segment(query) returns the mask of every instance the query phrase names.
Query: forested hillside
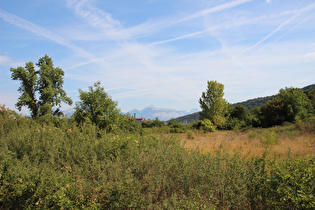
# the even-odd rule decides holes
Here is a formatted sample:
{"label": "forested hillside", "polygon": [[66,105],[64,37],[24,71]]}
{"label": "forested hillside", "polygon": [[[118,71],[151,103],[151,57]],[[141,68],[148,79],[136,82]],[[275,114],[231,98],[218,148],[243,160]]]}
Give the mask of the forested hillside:
{"label": "forested hillside", "polygon": [[315,90],[315,84],[311,84],[313,85],[309,85],[303,88],[300,88],[304,91],[310,91]]}
{"label": "forested hillside", "polygon": [[[234,106],[241,105],[243,106],[249,111],[255,107],[260,107],[266,103],[267,101],[271,100],[277,96],[275,95],[271,95],[273,96],[260,97],[252,99],[246,100],[248,101],[240,102],[232,104]],[[193,122],[199,120],[199,112],[197,112],[195,113],[179,117],[174,120],[181,122],[186,123],[188,123]],[[313,85],[304,86],[306,87],[301,88],[301,90],[306,91],[309,97],[312,102],[313,106],[315,105],[315,96],[312,95],[315,95],[315,84],[311,84]]]}

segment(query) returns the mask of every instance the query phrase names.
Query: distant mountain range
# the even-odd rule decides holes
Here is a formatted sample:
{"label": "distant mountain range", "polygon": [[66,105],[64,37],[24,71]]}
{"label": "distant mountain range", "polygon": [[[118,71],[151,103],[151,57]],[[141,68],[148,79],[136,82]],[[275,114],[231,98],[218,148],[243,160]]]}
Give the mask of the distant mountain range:
{"label": "distant mountain range", "polygon": [[171,109],[163,108],[159,108],[155,107],[152,105],[149,106],[144,108],[145,109],[140,110],[134,109],[128,112],[131,116],[136,116],[136,118],[142,118],[149,119],[153,120],[157,118],[162,121],[166,121],[173,118],[177,118],[181,116],[186,115],[193,113],[198,112],[198,109],[193,109],[188,112],[187,111]]}

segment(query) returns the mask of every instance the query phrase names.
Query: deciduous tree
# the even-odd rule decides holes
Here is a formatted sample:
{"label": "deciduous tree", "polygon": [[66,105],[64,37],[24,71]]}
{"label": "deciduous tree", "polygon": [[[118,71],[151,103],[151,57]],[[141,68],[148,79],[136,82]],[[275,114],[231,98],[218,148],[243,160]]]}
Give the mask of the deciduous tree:
{"label": "deciduous tree", "polygon": [[226,115],[228,111],[228,104],[224,98],[223,99],[224,93],[224,85],[215,81],[207,81],[207,89],[204,93],[203,91],[201,97],[199,100],[200,105],[202,110],[200,113],[200,118],[201,120],[205,119],[209,119],[216,126],[220,128],[222,128],[224,125],[226,121]]}
{"label": "deciduous tree", "polygon": [[117,107],[117,102],[113,101],[107,93],[105,92],[104,87],[99,86],[101,83],[99,81],[94,84],[94,89],[93,86],[89,86],[89,90],[90,91],[86,92],[80,89],[79,88],[80,100],[76,105],[74,117],[78,123],[86,122],[90,120],[93,123],[97,125],[101,128],[106,128],[109,130],[114,130],[119,120],[119,111],[120,111]]}
{"label": "deciduous tree", "polygon": [[[10,71],[12,72],[11,77],[14,80],[21,80],[21,85],[18,90],[21,94],[16,105],[16,106],[20,112],[24,105],[29,109],[33,118],[36,118],[43,115],[50,114],[56,115],[60,114],[60,110],[61,102],[71,105],[72,103],[71,98],[67,97],[66,93],[63,88],[63,82],[64,71],[59,68],[55,68],[52,59],[47,55],[43,56],[45,57],[41,57],[36,65],[40,69],[36,71],[35,67],[33,62],[27,62],[24,69],[23,67],[11,68]],[[53,107],[58,107],[53,113],[52,110]]]}
{"label": "deciduous tree", "polygon": [[242,120],[246,120],[248,116],[248,113],[246,107],[241,105],[236,105],[233,110],[231,114],[231,117],[238,118],[236,119]]}
{"label": "deciduous tree", "polygon": [[310,115],[314,114],[314,110],[311,102],[303,91],[298,88],[284,88],[286,89],[281,89],[276,97],[269,101],[261,108],[262,120],[263,125],[268,126],[279,125],[286,121],[289,122],[294,122],[307,119]]}
{"label": "deciduous tree", "polygon": [[294,122],[297,120],[304,120],[308,118],[313,112],[313,108],[312,104],[310,100],[307,96],[301,89],[297,88],[291,88],[280,89],[278,96],[281,101],[282,101],[284,107],[284,111],[286,114],[285,120],[290,122]]}

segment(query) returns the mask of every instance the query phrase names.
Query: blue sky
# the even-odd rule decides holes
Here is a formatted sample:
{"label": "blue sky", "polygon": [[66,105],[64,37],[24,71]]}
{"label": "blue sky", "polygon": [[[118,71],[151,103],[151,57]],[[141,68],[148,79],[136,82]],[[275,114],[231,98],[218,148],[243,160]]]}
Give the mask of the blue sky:
{"label": "blue sky", "polygon": [[[117,102],[120,109],[125,112],[134,109],[141,109],[152,104],[156,107],[168,108],[188,111],[193,108],[199,108],[198,99],[206,88],[206,80],[216,80],[225,85],[225,99],[231,103],[274,94],[284,87],[302,87],[315,83],[315,2],[311,0],[189,0],[119,0],[115,1],[103,0],[0,0],[0,103],[13,109],[19,95],[17,91],[20,82],[11,80],[10,67],[24,66],[29,61],[37,62],[39,58],[47,54],[52,58],[56,67],[60,67],[65,71],[64,88],[74,102],[78,100],[78,88],[85,90],[99,80],[107,93]],[[64,105],[63,109],[70,108]]]}

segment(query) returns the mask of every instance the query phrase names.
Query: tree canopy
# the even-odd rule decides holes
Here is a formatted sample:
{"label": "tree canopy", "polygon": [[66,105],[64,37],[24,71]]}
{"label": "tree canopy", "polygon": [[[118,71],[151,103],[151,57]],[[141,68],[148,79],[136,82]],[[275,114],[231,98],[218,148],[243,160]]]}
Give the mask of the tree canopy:
{"label": "tree canopy", "polygon": [[89,92],[82,91],[84,90],[79,89],[79,94],[80,101],[76,103],[76,106],[74,116],[77,122],[80,123],[90,121],[94,124],[98,125],[101,128],[106,128],[110,130],[114,130],[113,126],[117,125],[117,121],[119,120],[119,111],[120,111],[117,107],[117,102],[113,101],[107,93],[105,92],[104,87],[99,86],[101,85],[100,81],[94,83],[94,86],[89,86]]}
{"label": "tree canopy", "polygon": [[[63,88],[63,83],[64,71],[59,68],[55,68],[51,57],[46,55],[43,57],[41,57],[36,65],[40,69],[36,70],[33,62],[29,62],[25,64],[25,68],[22,67],[12,68],[9,70],[12,72],[11,77],[14,80],[21,80],[21,85],[18,90],[21,94],[16,105],[16,106],[20,112],[24,105],[31,111],[32,118],[36,118],[47,114],[58,115],[60,114],[61,101],[71,106],[72,102],[71,98],[67,97],[66,93]],[[53,113],[52,108],[57,106],[57,108]]]}
{"label": "tree canopy", "polygon": [[305,120],[314,113],[314,109],[310,100],[307,96],[300,88],[290,88],[280,89],[279,93],[274,99],[267,102],[261,109],[261,113],[263,121],[263,125],[266,126],[279,125],[286,121],[289,122],[295,122],[301,120]]}
{"label": "tree canopy", "polygon": [[228,111],[228,104],[224,98],[223,99],[224,93],[224,85],[215,81],[207,81],[207,89],[204,93],[203,91],[201,97],[199,100],[200,106],[202,110],[200,113],[200,120],[209,119],[215,126],[219,127],[223,127],[225,123],[226,119],[226,115]]}

